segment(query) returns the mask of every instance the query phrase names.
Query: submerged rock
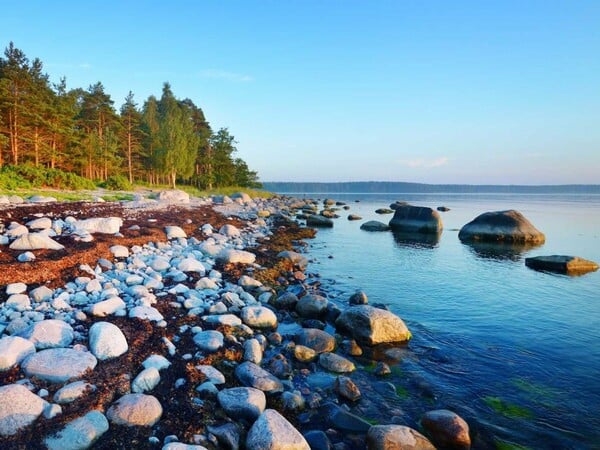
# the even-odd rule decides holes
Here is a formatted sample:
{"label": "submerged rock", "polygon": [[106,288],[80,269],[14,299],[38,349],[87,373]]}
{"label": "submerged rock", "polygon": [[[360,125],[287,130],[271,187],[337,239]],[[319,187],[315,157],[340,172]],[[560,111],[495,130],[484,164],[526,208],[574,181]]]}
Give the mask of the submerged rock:
{"label": "submerged rock", "polygon": [[503,211],[487,212],[478,216],[473,220],[462,227],[458,236],[461,241],[479,241],[509,243],[528,244],[541,244],[545,242],[545,237],[543,233],[538,230],[519,212],[515,210],[507,210]]}
{"label": "submerged rock", "polygon": [[378,221],[372,220],[373,221],[368,221],[364,223],[360,226],[360,229],[366,231],[371,231],[376,232],[381,231],[381,232],[390,230],[390,226]]}
{"label": "submerged rock", "polygon": [[553,255],[549,256],[542,256],[527,258],[525,260],[526,266],[536,270],[578,275],[598,270],[599,266],[595,262],[578,257],[562,255]]}
{"label": "submerged rock", "polygon": [[333,221],[329,218],[319,215],[309,215],[306,220],[307,227],[308,226],[319,227],[332,228],[333,226]]}
{"label": "submerged rock", "polygon": [[369,345],[375,345],[385,343],[396,343],[408,341],[411,337],[411,334],[401,318],[389,311],[366,305],[351,306],[339,316],[335,323],[338,328],[348,333],[357,341],[366,343]]}
{"label": "submerged rock", "polygon": [[390,228],[395,231],[410,232],[427,233],[440,234],[443,227],[441,217],[438,212],[430,208],[410,205],[399,205],[395,210],[394,216],[389,223]]}

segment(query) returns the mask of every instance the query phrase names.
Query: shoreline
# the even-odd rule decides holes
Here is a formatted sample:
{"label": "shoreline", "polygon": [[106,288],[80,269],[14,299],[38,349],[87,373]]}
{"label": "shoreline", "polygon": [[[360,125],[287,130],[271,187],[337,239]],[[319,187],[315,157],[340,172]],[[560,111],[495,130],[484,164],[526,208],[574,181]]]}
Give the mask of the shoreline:
{"label": "shoreline", "polygon": [[[14,435],[0,437],[4,448],[43,448],[39,437],[56,434],[94,408],[106,415],[118,398],[127,394],[145,369],[143,362],[155,352],[168,360],[171,366],[160,370],[157,385],[143,392],[158,399],[163,411],[159,420],[151,427],[117,425],[113,417],[107,431],[100,433],[91,448],[111,448],[127,446],[138,448],[177,448],[169,443],[175,434],[179,442],[213,448],[236,448],[231,439],[250,448],[247,433],[256,421],[256,417],[225,410],[217,392],[254,384],[236,372],[243,361],[253,362],[275,376],[276,390],[267,392],[263,409],[277,409],[296,429],[336,448],[366,448],[366,437],[373,424],[347,410],[359,401],[352,373],[357,366],[362,388],[367,383],[379,383],[385,389],[386,365],[366,368],[358,353],[369,349],[337,334],[333,322],[342,310],[332,301],[318,314],[300,317],[289,302],[290,292],[296,297],[319,296],[319,274],[306,270],[305,255],[294,253],[301,241],[311,233],[285,218],[272,219],[293,206],[301,207],[306,201],[283,198],[270,200],[246,200],[215,207],[208,204],[169,206],[164,209],[120,208],[125,218],[120,230],[122,237],[94,234],[94,241],[65,248],[64,252],[85,253],[108,260],[97,266],[62,268],[61,275],[50,284],[54,290],[50,296],[38,303],[51,305],[59,297],[68,303],[83,302],[81,292],[86,292],[88,301],[79,306],[69,305],[75,311],[44,311],[44,319],[58,317],[72,323],[74,340],[66,346],[87,350],[91,325],[101,322],[111,322],[121,330],[129,347],[125,354],[98,361],[94,369],[78,377],[95,386],[95,391],[87,390],[71,403],[61,404],[62,412],[52,419],[41,417]],[[352,365],[352,369],[332,375],[311,351],[298,352],[298,335],[302,327],[326,330],[316,340],[334,342],[328,353],[340,356],[336,363]],[[244,265],[216,261],[217,248],[222,243],[235,250],[253,250],[258,265]],[[34,382],[30,387],[50,404],[64,382],[56,383],[30,377]],[[26,263],[33,273],[44,274],[62,261],[43,249],[35,262]],[[115,297],[125,300],[126,306],[104,316],[89,313],[91,306]],[[152,321],[123,317],[140,305],[154,309],[162,318]],[[0,388],[26,378],[19,364],[0,374]],[[126,244],[131,254],[126,258],[105,258],[110,244]],[[180,224],[187,237],[167,240],[163,230],[170,222]],[[192,258],[203,266],[187,272],[177,269],[182,261]],[[47,207],[56,215],[67,214],[76,205],[56,204]],[[165,253],[171,257],[167,267],[157,271],[151,264]],[[170,276],[139,279],[143,270]],[[97,213],[119,212],[109,205],[102,208],[95,204]],[[390,412],[390,423],[399,422],[403,414]],[[282,249],[292,251],[286,259],[275,258]],[[217,339],[219,345],[204,342],[200,335]],[[143,240],[159,242],[162,233],[164,244],[143,245]],[[209,365],[218,369],[220,374],[197,368]],[[88,289],[89,284],[100,279],[98,291]],[[30,295],[38,283],[33,282],[23,291]],[[46,271],[34,269],[39,264],[52,267]],[[249,307],[257,317],[242,312]],[[60,288],[60,281],[67,281],[67,289]],[[58,237],[57,241],[67,243],[67,238]],[[291,433],[302,445],[301,436]],[[382,377],[373,374],[374,369],[381,372]],[[338,378],[337,387],[329,385]],[[260,216],[268,216],[269,225]],[[32,306],[40,307],[32,298]]]}

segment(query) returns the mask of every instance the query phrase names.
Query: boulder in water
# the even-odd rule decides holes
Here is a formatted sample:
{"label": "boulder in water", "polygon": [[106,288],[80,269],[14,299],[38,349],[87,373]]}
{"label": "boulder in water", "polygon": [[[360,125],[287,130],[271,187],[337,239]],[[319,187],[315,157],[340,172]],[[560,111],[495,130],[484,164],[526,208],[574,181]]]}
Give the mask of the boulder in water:
{"label": "boulder in water", "polygon": [[448,410],[433,410],[424,414],[421,420],[421,424],[425,431],[430,437],[433,443],[439,447],[443,448],[459,450],[469,450],[471,445],[471,440],[469,434],[469,428],[467,423],[460,416],[453,412]]}
{"label": "boulder in water", "polygon": [[319,227],[332,228],[333,226],[333,221],[329,218],[319,215],[309,215],[306,220],[307,227],[308,226]]}
{"label": "boulder in water", "polygon": [[373,221],[368,221],[364,223],[360,226],[360,229],[366,231],[378,232],[381,231],[388,231],[390,230],[390,226],[389,226],[384,223],[378,221],[372,220]]}
{"label": "boulder in water", "polygon": [[368,305],[359,305],[350,307],[339,316],[335,323],[338,328],[349,333],[355,340],[371,345],[375,345],[385,343],[393,343],[406,342],[411,338],[411,334],[401,318],[389,311],[381,309]]}
{"label": "boulder in water", "polygon": [[410,205],[398,205],[392,218],[389,223],[390,228],[395,231],[410,232],[439,234],[443,227],[441,217],[438,212],[430,208]]}
{"label": "boulder in water", "polygon": [[483,213],[467,224],[463,226],[458,235],[460,240],[470,242],[475,241],[526,244],[542,244],[545,240],[544,234],[538,230],[519,212],[515,210],[507,210]]}
{"label": "boulder in water", "polygon": [[525,260],[526,266],[536,270],[576,275],[598,270],[599,265],[595,262],[578,257],[562,255],[553,255],[549,256],[542,256],[527,258]]}

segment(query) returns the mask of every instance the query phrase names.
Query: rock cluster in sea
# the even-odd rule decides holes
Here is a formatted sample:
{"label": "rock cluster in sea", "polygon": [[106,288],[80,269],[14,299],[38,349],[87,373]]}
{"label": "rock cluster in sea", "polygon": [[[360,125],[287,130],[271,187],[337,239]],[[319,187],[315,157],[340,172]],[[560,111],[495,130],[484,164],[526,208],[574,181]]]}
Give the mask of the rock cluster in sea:
{"label": "rock cluster in sea", "polygon": [[[303,275],[309,260],[295,251],[280,252],[277,257],[294,267],[277,291],[253,275],[261,270],[253,250],[272,236],[272,223],[290,223],[295,211],[313,211],[314,202],[283,198],[271,200],[252,199],[241,195],[211,199],[217,211],[246,220],[244,229],[229,224],[216,229],[211,223],[197,223],[203,238],[188,237],[176,222],[165,228],[165,240],[127,248],[118,244],[120,218],[97,218],[84,220],[40,218],[32,223],[10,225],[4,236],[13,244],[22,237],[36,234],[50,243],[56,235],[91,240],[96,232],[115,234],[111,260],[100,260],[95,266],[81,265],[81,275],[58,289],[14,283],[5,287],[6,301],[0,305],[0,373],[12,373],[14,381],[0,387],[0,441],[63,414],[73,404],[80,413],[39,439],[49,448],[89,448],[113,427],[148,427],[150,442],[165,449],[188,448],[308,449],[318,441],[317,448],[350,448],[357,443],[383,449],[381,442],[400,442],[418,437],[424,448],[432,444],[411,427],[373,425],[345,408],[344,402],[366,402],[352,376],[361,363],[357,358],[373,344],[401,345],[412,337],[401,318],[386,310],[369,305],[365,293],[355,293],[345,306],[332,301]],[[161,421],[170,405],[157,394],[166,382],[172,390],[193,386],[192,406],[202,408],[209,404],[215,408],[203,434],[161,436]],[[136,329],[162,331],[162,340],[141,363],[128,372],[111,374],[110,387],[93,384],[97,375],[115,361],[133,360],[138,347]],[[447,416],[431,415],[429,429],[432,441],[448,438]],[[161,201],[187,202],[183,195],[162,196]],[[186,367],[179,378],[173,379],[174,367]],[[331,390],[321,388],[320,379],[331,384]],[[136,199],[132,207],[142,207],[143,199]],[[385,373],[385,364],[376,370]]]}

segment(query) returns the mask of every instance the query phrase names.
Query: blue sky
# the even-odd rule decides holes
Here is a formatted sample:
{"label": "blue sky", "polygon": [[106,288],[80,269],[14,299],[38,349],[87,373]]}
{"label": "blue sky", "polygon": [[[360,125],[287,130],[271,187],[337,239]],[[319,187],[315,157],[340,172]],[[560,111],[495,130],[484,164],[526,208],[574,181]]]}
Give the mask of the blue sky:
{"label": "blue sky", "polygon": [[151,94],[160,95],[163,81],[169,81],[177,97],[189,97],[203,109],[213,128],[228,127],[238,141],[239,154],[266,181],[341,181],[380,180],[436,183],[533,184],[600,183],[600,1],[369,1],[331,0],[119,2],[107,1],[66,2],[22,1],[3,7],[0,22],[0,43],[4,48],[11,40],[31,58],[39,57],[53,80],[66,75],[68,87],[85,87],[100,80],[119,106],[130,89],[140,104]]}

